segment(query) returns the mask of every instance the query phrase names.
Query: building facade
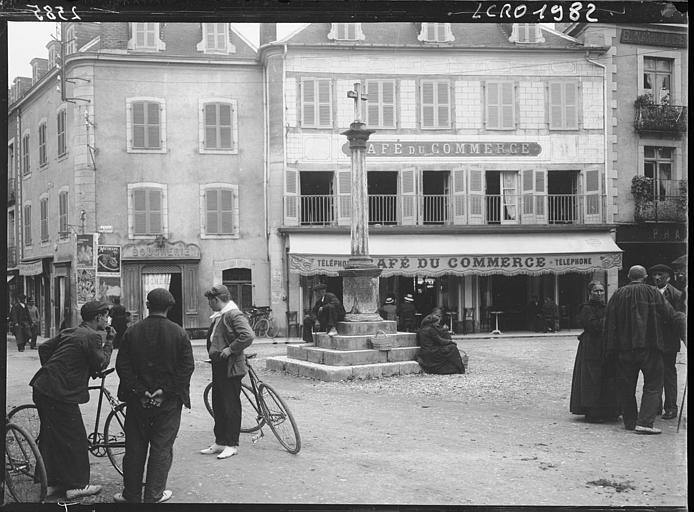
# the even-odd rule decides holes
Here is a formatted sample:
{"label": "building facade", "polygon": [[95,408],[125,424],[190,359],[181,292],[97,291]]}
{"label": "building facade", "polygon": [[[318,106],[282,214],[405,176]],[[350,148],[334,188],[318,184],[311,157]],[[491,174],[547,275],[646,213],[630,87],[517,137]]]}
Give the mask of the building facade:
{"label": "building facade", "polygon": [[62,23],[62,44],[49,43],[49,60],[37,59],[37,65],[46,68],[40,79],[16,96],[10,106],[10,138],[17,177],[14,222],[22,228],[18,241],[17,288],[41,298],[46,336],[61,326],[77,323],[80,304],[94,298],[109,300],[118,295],[135,320],[146,315],[145,297],[150,288],[169,287],[177,301],[170,318],[192,332],[207,327],[210,312],[202,292],[214,282],[225,282],[240,305],[268,304],[269,289],[264,190],[262,186],[264,134],[262,96],[256,92],[262,78],[255,47],[225,23]]}
{"label": "building facade", "polygon": [[[624,251],[624,270],[637,263],[647,267],[660,263],[674,266],[677,273],[676,286],[683,287],[686,281],[688,177],[688,69],[687,26],[671,24],[610,25],[572,24],[559,28],[583,41],[590,41],[610,47],[605,60],[612,120],[609,124],[610,154],[618,171],[613,178],[611,187],[617,190],[615,216],[617,227],[617,243]],[[627,282],[624,272],[620,277],[620,283]]]}
{"label": "building facade", "polygon": [[344,133],[355,118],[355,105],[346,95],[358,81],[369,99],[359,107],[367,128],[375,130],[367,146],[370,253],[382,271],[380,285],[381,296],[413,294],[419,314],[426,315],[436,306],[448,310],[455,331],[489,329],[490,312],[499,310],[503,327],[515,330],[528,328],[528,305],[533,298],[551,297],[560,306],[562,327],[575,327],[578,307],[586,298],[585,284],[592,278],[602,279],[610,293],[616,288],[622,253],[614,242],[613,210],[606,184],[616,170],[606,163],[605,88],[603,69],[596,61],[607,51],[602,45],[588,46],[571,37],[531,24],[363,23],[315,23],[279,41],[272,41],[273,29],[261,26],[260,57],[264,67],[269,131],[268,181],[272,304],[277,310],[301,311],[311,306],[311,286],[322,280],[339,296],[342,290],[338,272],[350,254],[350,157]]}

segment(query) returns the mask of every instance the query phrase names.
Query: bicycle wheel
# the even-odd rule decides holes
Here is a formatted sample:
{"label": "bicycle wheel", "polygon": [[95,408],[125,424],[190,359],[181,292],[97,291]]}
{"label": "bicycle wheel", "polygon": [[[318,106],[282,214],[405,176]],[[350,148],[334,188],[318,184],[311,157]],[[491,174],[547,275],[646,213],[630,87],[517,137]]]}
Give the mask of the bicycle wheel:
{"label": "bicycle wheel", "polygon": [[267,333],[268,338],[276,338],[279,334],[279,329],[274,319],[275,318],[270,318],[269,320],[268,318],[269,325]]}
{"label": "bicycle wheel", "polygon": [[5,475],[6,495],[20,503],[39,503],[44,500],[47,490],[47,478],[44,463],[37,446],[31,435],[22,427],[13,423],[8,423],[6,428],[5,447]]}
{"label": "bicycle wheel", "polygon": [[104,428],[104,441],[108,457],[112,464],[119,474],[123,474],[122,464],[125,451],[125,412],[126,404],[122,403],[110,412],[106,420]]}
{"label": "bicycle wheel", "polygon": [[268,334],[269,324],[268,320],[266,318],[262,318],[257,321],[254,327],[254,331],[257,337],[267,337]]}
{"label": "bicycle wheel", "polygon": [[287,451],[293,454],[299,453],[301,446],[301,440],[297,425],[289,409],[285,403],[271,386],[262,382],[259,386],[259,396],[265,419],[278,440]]}
{"label": "bicycle wheel", "polygon": [[[260,429],[264,424],[264,420],[262,416],[258,411],[253,391],[249,385],[242,383],[241,391],[242,419],[240,430],[243,433],[251,433]],[[205,406],[210,415],[214,417],[211,399],[212,382],[210,382],[205,389],[203,395]]]}
{"label": "bicycle wheel", "polygon": [[31,436],[37,444],[40,432],[40,419],[37,407],[33,404],[23,404],[12,409],[7,416],[7,421],[20,426],[26,430]]}

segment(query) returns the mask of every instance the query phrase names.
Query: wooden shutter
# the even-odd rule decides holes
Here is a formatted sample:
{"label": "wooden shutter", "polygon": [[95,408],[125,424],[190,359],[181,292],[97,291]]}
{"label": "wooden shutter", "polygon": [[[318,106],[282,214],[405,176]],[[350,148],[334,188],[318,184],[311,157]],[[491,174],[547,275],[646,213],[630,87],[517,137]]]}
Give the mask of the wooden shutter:
{"label": "wooden shutter", "polygon": [[205,104],[203,109],[204,113],[204,138],[205,136],[204,145],[205,149],[214,149],[218,147],[217,134],[217,105],[212,103],[208,104]]}
{"label": "wooden shutter", "polygon": [[161,119],[160,114],[162,107],[159,103],[151,102],[147,102],[147,109],[146,121],[147,127],[147,140],[146,147],[152,149],[161,147],[160,126]]}
{"label": "wooden shutter", "polygon": [[584,201],[585,223],[592,224],[601,223],[602,218],[601,195],[601,189],[600,170],[596,168],[586,170],[583,174],[584,176]]}
{"label": "wooden shutter", "polygon": [[437,83],[437,127],[448,127],[450,124],[450,87],[448,81]]}
{"label": "wooden shutter", "polygon": [[468,194],[469,199],[468,218],[470,224],[484,224],[484,174],[482,169],[476,166],[472,166],[468,171]]}
{"label": "wooden shutter", "polygon": [[45,241],[48,240],[48,200],[49,199],[45,198],[40,200],[40,233],[41,241]]}
{"label": "wooden shutter", "polygon": [[315,82],[314,80],[302,80],[301,83],[302,105],[302,126],[316,126],[316,105]]}
{"label": "wooden shutter", "polygon": [[535,222],[538,224],[547,224],[548,220],[547,209],[547,192],[546,188],[547,180],[547,169],[536,169],[534,172],[535,182],[534,186],[535,190],[534,192],[535,202]]}
{"label": "wooden shutter", "polygon": [[565,95],[564,93],[565,105],[564,104],[565,111],[565,128],[570,129],[578,129],[578,86],[574,83],[566,83],[564,86]]}
{"label": "wooden shutter", "polygon": [[466,170],[462,167],[452,170],[453,186],[453,223],[457,225],[462,225],[467,223],[466,210],[465,205],[466,201],[465,178]]}
{"label": "wooden shutter", "polygon": [[219,197],[218,190],[205,190],[205,197],[206,219],[205,234],[220,234],[219,211]]}
{"label": "wooden shutter", "polygon": [[435,99],[434,82],[422,82],[421,87],[421,122],[423,128],[430,128],[435,126]]}
{"label": "wooden shutter", "polygon": [[233,149],[232,132],[232,104],[219,104],[219,147],[222,149]]}
{"label": "wooden shutter", "polygon": [[524,169],[521,174],[522,186],[521,224],[535,224],[535,210],[534,187],[534,169]]}
{"label": "wooden shutter", "polygon": [[163,205],[163,199],[161,190],[155,189],[149,189],[148,194],[148,203],[149,225],[149,233],[154,234],[162,233]]}
{"label": "wooden shutter", "polygon": [[505,82],[501,84],[500,105],[501,103],[501,127],[507,129],[511,129],[515,128],[515,103],[514,84],[511,82]]}
{"label": "wooden shutter", "polygon": [[549,83],[549,109],[550,117],[549,121],[550,129],[559,129],[564,127],[562,97],[562,84],[558,83]]}
{"label": "wooden shutter", "polygon": [[327,79],[325,80],[318,80],[318,115],[319,113],[318,125],[322,127],[328,127],[332,126],[332,111],[331,88],[331,81]]}
{"label": "wooden shutter", "polygon": [[121,279],[123,288],[122,297],[124,306],[131,314],[131,324],[140,319],[140,310],[139,310],[141,291],[141,282],[139,270],[139,266],[134,264],[122,264],[122,277]]}
{"label": "wooden shutter", "polygon": [[136,235],[140,235],[147,234],[147,189],[136,189],[132,191],[133,219],[133,233]]}
{"label": "wooden shutter", "polygon": [[284,223],[287,226],[294,226],[299,225],[299,187],[299,172],[294,169],[287,168],[285,172]]}
{"label": "wooden shutter", "polygon": [[224,234],[231,234],[234,232],[233,211],[234,200],[233,199],[233,191],[230,189],[223,189],[219,191],[220,202],[219,200],[221,233]]}
{"label": "wooden shutter", "polygon": [[198,264],[197,263],[187,264],[183,265],[182,286],[183,309],[184,313],[183,324],[183,328],[194,328],[199,327],[198,302],[200,296],[198,290]]}
{"label": "wooden shutter", "polygon": [[351,169],[347,170],[340,170],[336,172],[338,197],[337,220],[338,225],[351,225],[351,196],[352,174]]}
{"label": "wooden shutter", "polygon": [[145,148],[145,102],[135,102],[131,104],[133,134],[132,132],[132,148]]}
{"label": "wooden shutter", "polygon": [[400,221],[402,225],[414,225],[417,219],[416,196],[416,168],[405,168],[400,170],[399,177],[400,193],[399,197],[400,205]]}
{"label": "wooden shutter", "polygon": [[500,127],[499,122],[500,105],[499,102],[499,84],[492,82],[486,82],[486,95],[485,93],[486,101],[486,125],[487,129],[496,129]]}
{"label": "wooden shutter", "polygon": [[383,122],[380,115],[380,105],[382,100],[379,88],[379,82],[375,81],[367,81],[366,93],[368,98],[367,105],[367,124],[371,126],[381,126]]}
{"label": "wooden shutter", "polygon": [[395,83],[392,81],[382,82],[381,100],[382,108],[382,120],[381,125],[385,127],[395,127]]}

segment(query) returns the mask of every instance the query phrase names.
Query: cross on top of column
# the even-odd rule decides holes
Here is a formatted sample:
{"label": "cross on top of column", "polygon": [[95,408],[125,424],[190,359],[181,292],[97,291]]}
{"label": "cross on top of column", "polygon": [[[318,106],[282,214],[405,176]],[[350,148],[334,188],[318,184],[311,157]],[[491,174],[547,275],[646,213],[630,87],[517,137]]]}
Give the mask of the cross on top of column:
{"label": "cross on top of column", "polygon": [[347,97],[354,99],[354,114],[355,122],[361,122],[361,117],[360,113],[361,111],[360,107],[361,101],[366,101],[368,100],[367,96],[362,94],[361,83],[357,82],[354,85],[354,91],[347,91]]}

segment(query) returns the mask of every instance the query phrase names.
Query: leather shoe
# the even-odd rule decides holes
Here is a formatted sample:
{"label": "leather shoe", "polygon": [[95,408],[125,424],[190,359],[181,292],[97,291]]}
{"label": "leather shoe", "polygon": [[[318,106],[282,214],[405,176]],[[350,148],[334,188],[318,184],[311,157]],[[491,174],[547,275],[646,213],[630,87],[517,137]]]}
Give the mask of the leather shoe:
{"label": "leather shoe", "polygon": [[634,430],[636,426],[635,422],[625,422],[624,425],[625,429],[628,430],[632,431]]}
{"label": "leather shoe", "polygon": [[662,416],[662,419],[668,420],[669,419],[673,419],[678,416],[677,415],[677,409],[668,409],[670,410],[666,410]]}
{"label": "leather shoe", "polygon": [[642,425],[636,425],[635,430],[636,434],[645,434],[650,435],[661,434],[662,431],[660,429],[652,427],[640,426]]}
{"label": "leather shoe", "polygon": [[225,446],[219,445],[215,443],[212,444],[212,445],[207,448],[200,450],[200,453],[205,455],[209,454],[213,454],[222,452],[225,448]]}
{"label": "leather shoe", "polygon": [[234,446],[226,446],[222,452],[217,455],[217,459],[225,459],[235,455],[238,454],[238,447]]}

